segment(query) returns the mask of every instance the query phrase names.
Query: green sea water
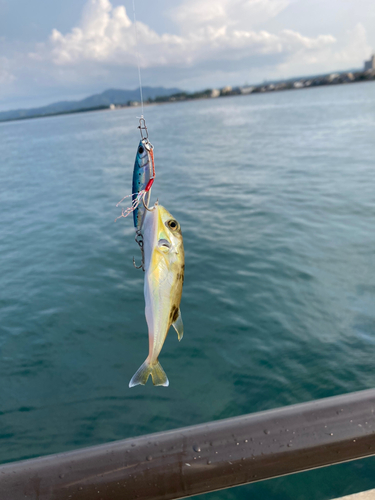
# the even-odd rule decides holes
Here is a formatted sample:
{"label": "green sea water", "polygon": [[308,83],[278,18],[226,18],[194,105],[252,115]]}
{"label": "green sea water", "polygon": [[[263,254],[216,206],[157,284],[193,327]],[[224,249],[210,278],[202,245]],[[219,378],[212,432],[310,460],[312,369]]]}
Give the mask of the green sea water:
{"label": "green sea water", "polygon": [[[181,310],[186,332],[180,344],[171,330],[159,359],[170,380],[169,388],[151,386],[128,388],[128,382],[149,351],[144,313],[143,272],[133,268],[132,257],[140,258],[130,217],[113,222],[120,212],[115,203],[131,191],[132,170],[139,138],[135,109],[69,115],[0,124],[0,459],[3,463],[239,415],[375,387],[375,82],[146,107],[145,114],[155,152],[157,175],[152,194],[181,224],[185,244],[186,270]],[[201,500],[290,499],[322,500],[375,487],[375,458],[368,459],[200,496]]]}

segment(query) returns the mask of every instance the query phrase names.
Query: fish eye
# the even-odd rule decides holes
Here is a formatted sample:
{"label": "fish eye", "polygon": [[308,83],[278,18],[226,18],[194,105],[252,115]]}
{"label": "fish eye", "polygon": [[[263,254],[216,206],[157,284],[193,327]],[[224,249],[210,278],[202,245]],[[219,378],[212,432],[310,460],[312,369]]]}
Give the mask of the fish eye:
{"label": "fish eye", "polygon": [[177,221],[173,219],[172,219],[167,222],[167,223],[170,229],[174,230],[178,229],[178,225],[179,226]]}
{"label": "fish eye", "polygon": [[139,146],[138,151],[139,154],[142,154],[144,152],[144,148],[141,146]]}

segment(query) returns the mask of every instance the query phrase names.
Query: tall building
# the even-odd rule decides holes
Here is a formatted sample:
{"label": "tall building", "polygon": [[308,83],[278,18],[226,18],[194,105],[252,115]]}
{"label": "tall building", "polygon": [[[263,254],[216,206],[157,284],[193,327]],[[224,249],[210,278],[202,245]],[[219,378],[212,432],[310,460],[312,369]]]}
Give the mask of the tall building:
{"label": "tall building", "polygon": [[365,61],[364,70],[365,71],[370,70],[375,71],[375,54],[373,54],[369,61]]}

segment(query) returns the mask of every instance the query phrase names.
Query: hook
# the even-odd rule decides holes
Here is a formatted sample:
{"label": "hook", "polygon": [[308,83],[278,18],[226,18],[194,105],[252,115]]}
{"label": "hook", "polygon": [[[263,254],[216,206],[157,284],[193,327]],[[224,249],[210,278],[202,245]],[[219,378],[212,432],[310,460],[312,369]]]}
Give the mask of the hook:
{"label": "hook", "polygon": [[136,265],[134,257],[133,258],[133,264],[136,269],[138,269],[142,268],[143,271],[145,271],[144,262],[144,254],[143,241],[143,237],[142,233],[138,230],[136,232],[135,240],[140,248],[142,257],[141,261],[141,265],[139,266]]}
{"label": "hook", "polygon": [[141,269],[141,267],[144,272],[144,267],[143,258],[141,264],[142,265],[138,266],[136,265],[135,260],[133,255],[133,266],[137,269]]}
{"label": "hook", "polygon": [[142,198],[142,200],[144,207],[147,211],[151,212],[155,209],[155,205],[154,204],[153,208],[149,209],[147,205],[146,207],[145,198],[144,200],[146,193],[147,192],[145,192]]}

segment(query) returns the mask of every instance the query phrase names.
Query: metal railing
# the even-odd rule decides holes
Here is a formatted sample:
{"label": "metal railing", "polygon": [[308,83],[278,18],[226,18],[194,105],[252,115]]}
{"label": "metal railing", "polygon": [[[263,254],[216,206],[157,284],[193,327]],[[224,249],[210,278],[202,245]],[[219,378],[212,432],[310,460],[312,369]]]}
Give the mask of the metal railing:
{"label": "metal railing", "polygon": [[209,423],[120,441],[75,451],[7,464],[0,467],[0,500],[94,500],[147,500],[176,499],[207,492],[369,456],[375,454],[375,389],[355,393]]}

